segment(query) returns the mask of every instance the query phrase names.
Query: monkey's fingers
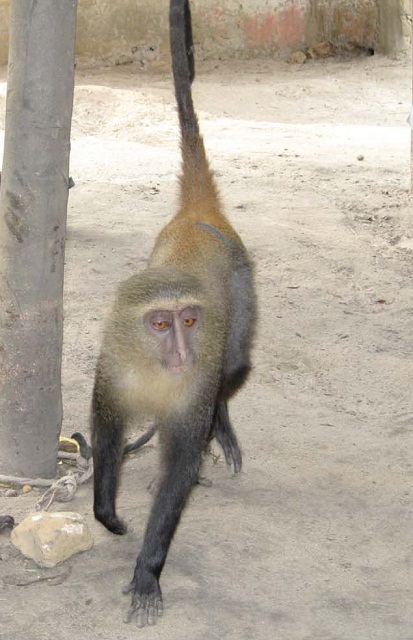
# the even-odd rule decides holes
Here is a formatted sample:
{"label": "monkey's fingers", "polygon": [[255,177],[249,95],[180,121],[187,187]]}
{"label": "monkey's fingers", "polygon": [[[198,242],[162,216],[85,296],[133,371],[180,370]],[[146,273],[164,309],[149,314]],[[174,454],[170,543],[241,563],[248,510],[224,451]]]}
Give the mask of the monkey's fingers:
{"label": "monkey's fingers", "polygon": [[135,607],[132,605],[131,605],[124,618],[124,622],[128,624],[130,623],[132,619],[135,612]]}
{"label": "monkey's fingers", "polygon": [[159,597],[147,596],[142,603],[142,599],[136,611],[136,623],[139,628],[143,627],[147,625],[151,626],[156,624],[158,617],[161,617],[163,612],[163,606],[162,601]]}
{"label": "monkey's fingers", "polygon": [[[132,603],[124,619],[124,623],[130,623],[135,616],[137,627],[143,627],[147,625],[151,626],[156,624],[157,618],[163,615],[163,603],[161,597],[153,594],[140,596],[135,593],[132,598]],[[130,593],[130,592],[135,590],[134,584],[132,583],[122,590],[124,594]]]}

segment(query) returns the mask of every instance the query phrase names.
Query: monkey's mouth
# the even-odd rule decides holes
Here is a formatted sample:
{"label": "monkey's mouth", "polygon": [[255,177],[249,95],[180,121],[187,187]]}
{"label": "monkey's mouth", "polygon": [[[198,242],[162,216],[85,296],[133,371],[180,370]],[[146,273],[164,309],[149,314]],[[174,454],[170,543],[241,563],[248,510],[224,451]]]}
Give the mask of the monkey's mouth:
{"label": "monkey's mouth", "polygon": [[189,370],[189,365],[187,364],[180,364],[178,365],[173,365],[168,367],[168,371],[171,373],[175,375],[180,375],[184,373]]}
{"label": "monkey's mouth", "polygon": [[175,376],[181,375],[185,373],[189,370],[191,362],[185,361],[187,362],[182,362],[175,360],[174,362],[168,361],[163,360],[161,364],[162,364],[163,369]]}

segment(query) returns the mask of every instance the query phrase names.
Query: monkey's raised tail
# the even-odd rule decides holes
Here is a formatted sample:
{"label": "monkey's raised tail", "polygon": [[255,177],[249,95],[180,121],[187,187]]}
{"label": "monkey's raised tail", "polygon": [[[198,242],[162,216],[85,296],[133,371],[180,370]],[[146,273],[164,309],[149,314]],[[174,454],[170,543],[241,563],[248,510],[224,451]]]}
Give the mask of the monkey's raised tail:
{"label": "monkey's raised tail", "polygon": [[191,85],[195,76],[194,50],[189,0],[170,0],[170,42],[174,83],[180,125],[183,166],[183,173],[181,179],[183,206],[187,205],[192,206],[207,201],[218,204],[218,197],[206,155],[205,149],[192,99]]}
{"label": "monkey's raised tail", "polygon": [[170,42],[174,83],[180,123],[183,142],[188,142],[192,139],[199,137],[200,133],[192,99],[191,86],[195,76],[194,48],[189,0],[170,0]]}

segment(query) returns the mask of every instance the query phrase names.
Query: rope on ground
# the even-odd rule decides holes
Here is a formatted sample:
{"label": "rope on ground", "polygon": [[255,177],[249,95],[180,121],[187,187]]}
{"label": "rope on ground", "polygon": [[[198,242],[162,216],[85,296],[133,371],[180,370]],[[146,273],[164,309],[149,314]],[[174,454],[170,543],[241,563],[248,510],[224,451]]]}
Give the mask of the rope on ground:
{"label": "rope on ground", "polygon": [[35,504],[35,510],[37,511],[49,509],[53,502],[68,502],[74,499],[78,486],[86,482],[93,475],[93,459],[86,460],[79,453],[75,454],[63,452],[59,452],[58,459],[69,460],[75,460],[77,468],[75,473],[61,477],[53,483]]}
{"label": "rope on ground", "polygon": [[63,461],[71,461],[76,463],[76,470],[71,474],[66,475],[58,479],[26,478],[0,475],[0,483],[17,485],[21,486],[26,485],[30,485],[36,487],[49,487],[36,503],[35,506],[35,511],[48,510],[54,501],[65,502],[73,500],[75,494],[78,486],[86,482],[93,474],[93,458],[86,459],[79,453],[70,453],[63,451],[58,451],[58,460]]}

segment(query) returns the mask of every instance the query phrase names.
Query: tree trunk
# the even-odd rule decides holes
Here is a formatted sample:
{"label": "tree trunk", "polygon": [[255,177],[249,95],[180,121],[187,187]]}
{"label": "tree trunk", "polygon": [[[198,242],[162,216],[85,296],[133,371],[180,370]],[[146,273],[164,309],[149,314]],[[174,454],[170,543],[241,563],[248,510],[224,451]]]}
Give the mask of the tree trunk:
{"label": "tree trunk", "polygon": [[61,380],[62,330],[62,304],[71,120],[73,100],[75,31],[77,0],[11,0],[11,14],[4,158],[0,194],[0,473],[15,476],[51,478],[55,476],[58,442],[62,419]]}

